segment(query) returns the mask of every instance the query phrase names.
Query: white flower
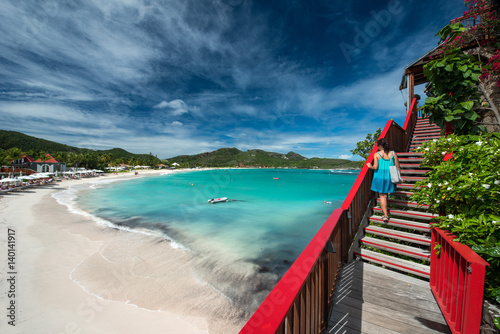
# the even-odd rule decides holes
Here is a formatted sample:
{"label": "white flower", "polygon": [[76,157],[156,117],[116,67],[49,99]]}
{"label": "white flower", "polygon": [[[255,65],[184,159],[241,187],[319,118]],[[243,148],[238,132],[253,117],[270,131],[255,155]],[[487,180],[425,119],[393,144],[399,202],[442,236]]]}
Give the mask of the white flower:
{"label": "white flower", "polygon": [[446,153],[447,152],[442,152],[442,155],[445,155]]}
{"label": "white flower", "polygon": [[498,221],[492,221],[493,224],[500,224],[500,222]]}
{"label": "white flower", "polygon": [[448,216],[449,219],[453,219],[454,217],[454,215],[450,214]]}
{"label": "white flower", "polygon": [[425,151],[429,151],[429,148],[425,148]]}
{"label": "white flower", "polygon": [[444,185],[448,185],[448,182],[445,182]]}
{"label": "white flower", "polygon": [[476,141],[476,145],[480,146],[484,143],[482,141],[478,141],[477,143]]}
{"label": "white flower", "polygon": [[495,180],[494,183],[496,185],[500,185],[500,180]]}
{"label": "white flower", "polygon": [[448,186],[447,190],[451,190],[453,188],[449,187]]}
{"label": "white flower", "polygon": [[490,187],[490,185],[488,184],[482,184],[482,185],[485,189],[489,189]]}
{"label": "white flower", "polygon": [[436,203],[439,203],[440,201],[441,200],[436,200]]}
{"label": "white flower", "polygon": [[472,177],[473,175],[473,173],[469,173],[469,176]]}
{"label": "white flower", "polygon": [[452,139],[450,138],[446,139],[450,142]]}
{"label": "white flower", "polygon": [[441,185],[443,184],[439,183],[439,187],[443,186]]}
{"label": "white flower", "polygon": [[426,185],[430,188],[433,186],[431,185],[433,184],[429,183]]}

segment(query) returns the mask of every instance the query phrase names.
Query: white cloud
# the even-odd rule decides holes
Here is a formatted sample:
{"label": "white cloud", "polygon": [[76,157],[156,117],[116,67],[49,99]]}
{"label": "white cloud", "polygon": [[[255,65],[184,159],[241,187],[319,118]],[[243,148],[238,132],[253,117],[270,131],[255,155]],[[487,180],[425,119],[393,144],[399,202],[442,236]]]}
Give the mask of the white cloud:
{"label": "white cloud", "polygon": [[353,158],[353,156],[351,155],[343,154],[339,156],[339,159],[345,159],[349,160]]}
{"label": "white cloud", "polygon": [[181,122],[175,121],[171,123],[171,125],[176,126],[183,126],[183,123]]}
{"label": "white cloud", "polygon": [[174,116],[179,116],[183,114],[188,113],[188,107],[185,102],[179,99],[176,99],[169,102],[163,101],[160,103],[154,106],[154,108],[161,109],[167,108],[171,110],[171,114]]}

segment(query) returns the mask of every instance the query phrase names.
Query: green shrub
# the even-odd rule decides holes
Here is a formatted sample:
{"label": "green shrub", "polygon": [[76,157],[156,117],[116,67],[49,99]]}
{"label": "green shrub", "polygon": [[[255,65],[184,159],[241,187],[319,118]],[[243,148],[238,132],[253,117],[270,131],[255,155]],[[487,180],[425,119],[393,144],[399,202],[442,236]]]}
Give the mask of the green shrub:
{"label": "green shrub", "polygon": [[[425,153],[422,165],[431,169],[426,180],[417,182],[414,194],[411,199],[421,204],[427,204],[434,213],[441,213],[434,226],[447,230],[456,236],[455,240],[467,245],[484,258],[490,265],[486,270],[485,297],[500,304],[500,133],[495,133],[479,136],[463,136],[451,135],[447,137],[425,143],[418,150]],[[442,161],[450,152],[454,152],[450,160]]]}

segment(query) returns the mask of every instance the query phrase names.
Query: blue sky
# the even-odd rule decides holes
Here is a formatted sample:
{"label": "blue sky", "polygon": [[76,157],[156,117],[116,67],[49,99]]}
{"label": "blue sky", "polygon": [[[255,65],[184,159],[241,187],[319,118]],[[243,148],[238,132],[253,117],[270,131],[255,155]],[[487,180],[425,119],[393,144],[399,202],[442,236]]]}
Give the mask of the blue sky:
{"label": "blue sky", "polygon": [[402,125],[405,116],[404,95],[398,89],[404,67],[437,44],[436,32],[464,11],[463,0],[432,1],[244,0],[94,0],[34,1],[0,0],[0,129],[18,131],[34,136],[74,146],[96,149],[120,147],[134,153],[152,153],[161,158],[205,152],[224,147],[236,147],[242,150],[259,149],[284,153],[293,151],[305,156],[356,159],[350,152],[358,142],[393,118]]}

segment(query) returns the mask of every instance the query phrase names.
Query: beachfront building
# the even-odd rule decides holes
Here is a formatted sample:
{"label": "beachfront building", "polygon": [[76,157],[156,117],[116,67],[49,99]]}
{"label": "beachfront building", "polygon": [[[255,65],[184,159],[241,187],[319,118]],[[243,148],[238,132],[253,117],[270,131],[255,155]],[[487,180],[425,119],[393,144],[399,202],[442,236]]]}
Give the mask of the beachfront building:
{"label": "beachfront building", "polygon": [[66,163],[58,160],[49,154],[47,154],[44,159],[35,159],[28,155],[22,155],[19,159],[11,161],[7,168],[2,168],[1,170],[4,174],[12,172],[16,175],[21,173],[25,175],[29,175],[36,172],[39,173],[53,173],[62,172],[66,171]]}
{"label": "beachfront building", "polygon": [[4,166],[0,168],[0,175],[5,176],[13,172],[15,176],[16,175],[23,173],[24,175],[28,175],[34,173],[34,170],[31,169],[31,164],[36,160],[34,159],[28,155],[22,155],[19,159],[13,160],[8,166]]}
{"label": "beachfront building", "polygon": [[46,154],[45,158],[43,159],[38,159],[30,163],[30,169],[34,170],[35,172],[46,173],[53,173],[62,172],[66,171],[66,163],[64,162],[59,161],[49,154]]}

